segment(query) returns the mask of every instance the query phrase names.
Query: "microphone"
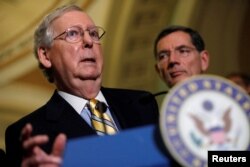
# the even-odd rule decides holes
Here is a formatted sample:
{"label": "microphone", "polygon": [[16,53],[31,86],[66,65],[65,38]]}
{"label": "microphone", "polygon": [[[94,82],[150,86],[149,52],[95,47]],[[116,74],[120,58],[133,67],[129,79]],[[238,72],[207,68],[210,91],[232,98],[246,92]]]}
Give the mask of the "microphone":
{"label": "microphone", "polygon": [[102,113],[105,113],[107,109],[107,105],[103,102],[98,101],[98,103],[96,105],[96,109]]}

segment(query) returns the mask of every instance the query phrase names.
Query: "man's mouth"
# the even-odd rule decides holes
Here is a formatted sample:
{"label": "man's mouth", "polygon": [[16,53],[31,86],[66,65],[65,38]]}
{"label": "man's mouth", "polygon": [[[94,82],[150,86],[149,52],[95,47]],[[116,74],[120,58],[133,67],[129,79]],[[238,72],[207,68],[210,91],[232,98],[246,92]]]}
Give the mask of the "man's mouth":
{"label": "man's mouth", "polygon": [[182,71],[174,71],[176,72],[171,72],[170,75],[172,78],[175,78],[180,76],[183,75],[184,72]]}
{"label": "man's mouth", "polygon": [[80,62],[89,63],[95,63],[97,61],[93,58],[86,58],[84,59]]}

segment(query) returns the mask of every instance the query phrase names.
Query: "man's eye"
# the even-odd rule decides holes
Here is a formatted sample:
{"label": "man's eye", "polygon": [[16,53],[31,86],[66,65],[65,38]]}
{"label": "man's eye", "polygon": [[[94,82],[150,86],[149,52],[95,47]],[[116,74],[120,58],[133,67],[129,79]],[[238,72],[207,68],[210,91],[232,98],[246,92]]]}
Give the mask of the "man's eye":
{"label": "man's eye", "polygon": [[97,38],[95,39],[99,39],[99,35],[98,31],[94,30],[90,30],[92,31],[89,31],[89,35],[92,37]]}
{"label": "man's eye", "polygon": [[75,30],[72,30],[68,32],[67,35],[69,37],[74,37],[79,35],[79,32]]}
{"label": "man's eye", "polygon": [[163,53],[158,54],[158,60],[161,60],[168,57],[169,55],[169,54],[165,52],[161,52]]}

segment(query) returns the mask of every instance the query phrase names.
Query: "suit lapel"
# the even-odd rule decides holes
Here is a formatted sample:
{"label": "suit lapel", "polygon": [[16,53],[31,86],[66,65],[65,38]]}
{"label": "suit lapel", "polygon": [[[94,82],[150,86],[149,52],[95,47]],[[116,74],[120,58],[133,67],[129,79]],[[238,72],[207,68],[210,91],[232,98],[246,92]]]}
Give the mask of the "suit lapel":
{"label": "suit lapel", "polygon": [[115,118],[116,124],[118,121],[118,125],[119,123],[121,129],[125,129],[130,128],[135,126],[134,123],[138,122],[138,115],[133,113],[135,112],[133,106],[134,108],[133,102],[131,99],[125,98],[121,95],[124,95],[120,92],[117,92],[112,89],[105,88],[101,88],[101,90],[110,108],[112,116]]}
{"label": "suit lapel", "polygon": [[55,91],[52,97],[46,106],[46,120],[49,122],[54,122],[54,127],[50,127],[56,130],[59,129],[63,129],[62,132],[66,133],[67,137],[69,138],[81,136],[96,134],[95,132],[84,120],[74,109],[71,105],[67,102]]}

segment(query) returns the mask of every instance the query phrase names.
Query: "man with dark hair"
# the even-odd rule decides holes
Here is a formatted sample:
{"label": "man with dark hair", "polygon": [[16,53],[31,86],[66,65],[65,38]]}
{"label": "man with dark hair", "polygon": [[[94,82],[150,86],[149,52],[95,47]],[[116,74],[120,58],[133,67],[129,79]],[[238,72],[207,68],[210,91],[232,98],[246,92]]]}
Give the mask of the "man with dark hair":
{"label": "man with dark hair", "polygon": [[179,82],[184,80],[194,75],[200,74],[206,71],[209,65],[209,54],[207,50],[205,50],[205,46],[204,42],[202,38],[198,32],[188,27],[180,26],[171,26],[162,30],[158,35],[155,41],[154,46],[154,54],[156,62],[155,68],[161,79],[170,87],[172,87]]}
{"label": "man with dark hair", "polygon": [[[209,54],[207,50],[205,50],[205,44],[202,38],[198,32],[188,27],[182,26],[169,26],[161,31],[157,36],[155,40],[154,47],[154,56],[156,61],[155,68],[160,77],[169,88],[171,88],[177,84],[195,75],[201,74],[205,72],[209,65]],[[182,165],[175,161],[167,149],[166,153],[171,160],[171,166],[175,166],[177,167]]]}

